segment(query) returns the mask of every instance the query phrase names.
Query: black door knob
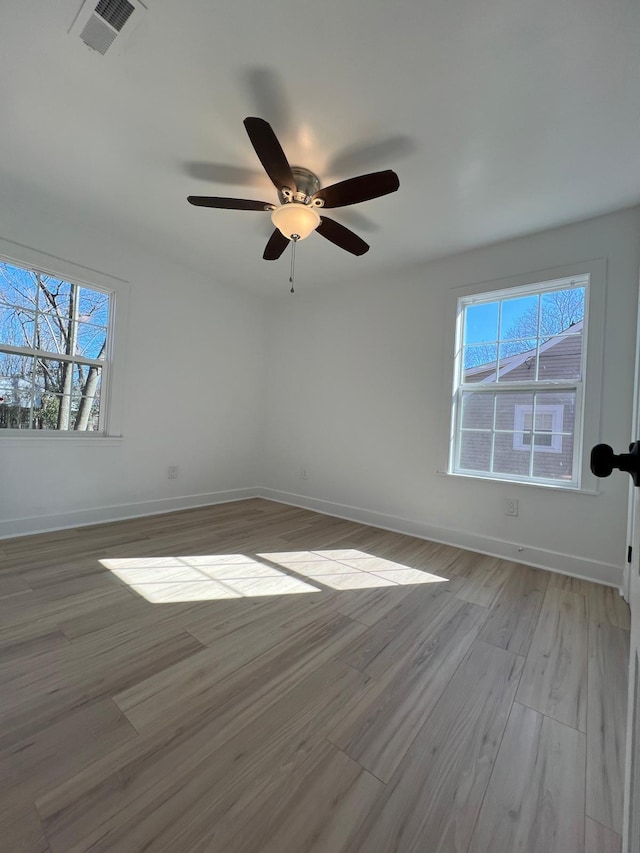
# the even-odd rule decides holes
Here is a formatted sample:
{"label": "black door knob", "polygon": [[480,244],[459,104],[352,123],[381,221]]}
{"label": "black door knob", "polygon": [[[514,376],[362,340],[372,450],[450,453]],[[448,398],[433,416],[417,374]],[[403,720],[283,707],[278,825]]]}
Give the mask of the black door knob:
{"label": "black door knob", "polygon": [[629,453],[616,455],[611,447],[605,443],[594,446],[591,452],[590,465],[592,473],[599,478],[608,477],[612,472],[614,468],[628,472],[631,476],[635,486],[640,486],[640,442],[635,442],[629,445]]}

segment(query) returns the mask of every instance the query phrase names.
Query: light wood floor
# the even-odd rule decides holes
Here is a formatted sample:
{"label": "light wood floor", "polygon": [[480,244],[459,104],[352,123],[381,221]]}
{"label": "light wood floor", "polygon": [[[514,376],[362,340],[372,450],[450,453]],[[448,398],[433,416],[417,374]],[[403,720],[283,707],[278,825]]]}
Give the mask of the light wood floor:
{"label": "light wood floor", "polygon": [[615,591],[586,582],[265,501],[250,501],[0,542],[0,849],[9,853],[51,853],[163,851],[174,853],[418,853],[612,853],[620,848],[629,612]]}

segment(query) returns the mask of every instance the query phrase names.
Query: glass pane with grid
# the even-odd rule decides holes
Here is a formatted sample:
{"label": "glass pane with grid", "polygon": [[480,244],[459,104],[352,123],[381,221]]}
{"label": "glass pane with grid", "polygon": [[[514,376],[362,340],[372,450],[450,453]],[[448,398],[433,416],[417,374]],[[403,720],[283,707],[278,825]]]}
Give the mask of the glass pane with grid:
{"label": "glass pane with grid", "polygon": [[573,480],[574,434],[577,396],[576,390],[554,391],[512,391],[506,389],[483,392],[470,390],[462,391],[459,436],[458,469],[465,471],[480,471],[501,476],[508,475],[535,480]]}
{"label": "glass pane with grid", "polygon": [[464,307],[463,364],[462,384],[474,382],[527,382],[548,379],[580,379],[582,370],[582,337],[586,295],[586,287],[572,287],[538,294],[501,298],[481,304],[469,304]]}
{"label": "glass pane with grid", "polygon": [[97,431],[100,423],[102,375],[106,356],[111,296],[106,292],[59,279],[43,273],[0,262],[0,399],[0,428],[21,429]]}
{"label": "glass pane with grid", "polygon": [[99,414],[101,379],[101,366],[39,358],[36,363],[33,429],[78,430],[84,431],[97,429],[96,418]]}

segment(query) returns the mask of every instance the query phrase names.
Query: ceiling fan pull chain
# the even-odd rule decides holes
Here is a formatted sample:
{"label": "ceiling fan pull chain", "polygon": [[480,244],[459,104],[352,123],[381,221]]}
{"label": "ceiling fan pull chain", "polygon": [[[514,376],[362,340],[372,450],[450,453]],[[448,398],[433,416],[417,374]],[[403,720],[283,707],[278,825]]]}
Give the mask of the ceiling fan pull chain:
{"label": "ceiling fan pull chain", "polygon": [[291,288],[290,292],[294,294],[294,283],[295,261],[295,254],[296,244],[299,238],[298,234],[294,234],[291,238],[292,245],[291,262],[290,276],[289,281],[291,284]]}

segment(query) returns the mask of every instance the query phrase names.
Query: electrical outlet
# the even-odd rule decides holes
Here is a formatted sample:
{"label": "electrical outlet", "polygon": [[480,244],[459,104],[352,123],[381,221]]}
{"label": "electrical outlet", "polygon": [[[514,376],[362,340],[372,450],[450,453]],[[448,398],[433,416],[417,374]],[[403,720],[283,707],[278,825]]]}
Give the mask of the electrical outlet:
{"label": "electrical outlet", "polygon": [[178,476],[178,467],[176,466],[169,466],[168,469],[168,478],[171,479],[176,479]]}
{"label": "electrical outlet", "polygon": [[305,480],[308,479],[308,471],[305,467],[301,468],[301,479]]}
{"label": "electrical outlet", "polygon": [[518,516],[518,500],[511,498],[504,498],[504,514],[510,516]]}

